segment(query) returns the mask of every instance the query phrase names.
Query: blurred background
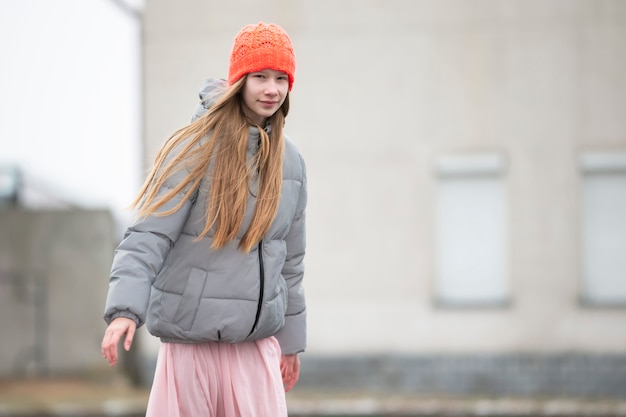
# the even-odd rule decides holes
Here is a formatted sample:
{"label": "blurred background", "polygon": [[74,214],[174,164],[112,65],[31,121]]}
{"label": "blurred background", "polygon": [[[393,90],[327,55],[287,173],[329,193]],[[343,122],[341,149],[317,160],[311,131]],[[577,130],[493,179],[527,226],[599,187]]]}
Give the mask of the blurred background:
{"label": "blurred background", "polygon": [[137,387],[149,387],[159,342],[142,330],[135,346],[118,369],[108,370],[98,349],[105,326],[102,317],[112,253],[132,215],[128,208],[161,144],[188,121],[198,103],[198,91],[205,77],[226,78],[231,41],[242,25],[263,21],[281,24],[291,36],[298,60],[286,131],[306,159],[309,179],[308,244],[305,281],[309,314],[309,349],[302,356],[302,376],[296,390],[483,396],[626,398],[626,2],[621,0],[230,0],[1,0],[0,5],[0,307],[0,380],[123,375]]}

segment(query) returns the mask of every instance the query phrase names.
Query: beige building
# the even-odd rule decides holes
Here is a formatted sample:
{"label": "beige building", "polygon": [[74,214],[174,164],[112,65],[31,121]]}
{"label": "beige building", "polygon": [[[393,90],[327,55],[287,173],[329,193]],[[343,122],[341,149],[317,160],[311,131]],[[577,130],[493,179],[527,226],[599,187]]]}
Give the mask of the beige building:
{"label": "beige building", "polygon": [[552,388],[556,393],[626,395],[626,55],[626,2],[615,0],[529,1],[285,0],[249,1],[147,0],[143,17],[144,113],[145,157],[148,162],[169,134],[186,122],[197,104],[197,89],[205,77],[225,77],[232,38],[243,24],[274,21],[287,29],[294,43],[298,67],[286,129],[307,160],[309,177],[308,244],[306,283],[309,311],[309,350],[303,357],[303,383],[369,372],[374,365],[378,371],[361,381],[418,390],[533,392]]}

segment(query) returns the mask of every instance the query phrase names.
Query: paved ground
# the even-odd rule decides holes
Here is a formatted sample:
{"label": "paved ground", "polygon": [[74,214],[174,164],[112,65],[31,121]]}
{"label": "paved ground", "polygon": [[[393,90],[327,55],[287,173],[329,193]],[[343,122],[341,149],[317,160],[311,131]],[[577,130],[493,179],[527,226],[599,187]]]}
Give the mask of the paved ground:
{"label": "paved ground", "polygon": [[536,399],[508,398],[472,398],[385,396],[366,394],[358,395],[309,393],[297,395],[289,399],[290,416],[294,417],[303,416],[381,416],[413,417],[456,416],[526,417],[549,416],[555,417],[600,416],[626,416],[626,400],[622,401],[568,399],[564,398]]}
{"label": "paved ground", "polygon": [[[378,417],[387,416],[423,417],[438,416],[486,416],[517,417],[522,416],[535,417],[539,416],[564,417],[586,416],[605,417],[626,417],[626,399],[616,400],[592,400],[557,398],[536,399],[510,398],[459,398],[392,396],[368,393],[341,393],[306,392],[296,390],[288,395],[288,403],[291,417],[331,416],[335,417],[362,416]],[[42,380],[31,379],[18,381],[0,381],[0,417],[98,417],[111,416],[128,417],[143,416],[148,395],[147,390],[134,388],[122,379],[103,382],[66,379]]]}
{"label": "paved ground", "polygon": [[135,415],[144,410],[148,394],[146,390],[133,388],[123,380],[111,380],[99,383],[90,380],[74,379],[29,379],[23,380],[0,381],[0,416],[4,417],[25,416],[64,416]]}

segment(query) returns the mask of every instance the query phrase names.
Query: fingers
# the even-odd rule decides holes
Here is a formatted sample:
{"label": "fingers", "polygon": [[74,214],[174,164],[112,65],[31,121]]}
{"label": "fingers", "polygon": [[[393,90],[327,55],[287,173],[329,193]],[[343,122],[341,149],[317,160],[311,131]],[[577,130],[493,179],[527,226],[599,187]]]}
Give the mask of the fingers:
{"label": "fingers", "polygon": [[284,384],[285,392],[289,392],[295,385],[297,383],[298,377],[296,372],[290,372],[284,380]]}
{"label": "fingers", "polygon": [[293,365],[291,371],[291,377],[288,384],[285,388],[286,392],[289,392],[296,384],[299,378],[300,366],[300,362],[299,358],[295,355],[295,360],[293,361]]}
{"label": "fingers", "polygon": [[117,362],[118,357],[117,354],[117,344],[119,340],[121,334],[113,330],[110,325],[105,332],[102,343],[102,352],[103,356],[108,362],[110,366],[114,366]]}
{"label": "fingers", "polygon": [[284,387],[286,392],[288,392],[294,387],[297,382],[299,377],[300,363],[299,359],[297,355],[286,355],[281,357],[281,373],[283,380]]}
{"label": "fingers", "polygon": [[295,385],[296,382],[295,379],[291,378],[289,379],[288,379],[284,385],[285,392],[289,392]]}
{"label": "fingers", "polygon": [[136,329],[136,326],[134,322],[130,325],[128,329],[127,328],[126,337],[124,343],[124,350],[129,351],[132,345]]}
{"label": "fingers", "polygon": [[120,340],[125,333],[126,337],[124,341],[124,348],[127,352],[131,347],[136,329],[136,325],[133,320],[125,318],[117,318],[110,323],[105,332],[101,347],[103,356],[108,362],[110,366],[114,366],[118,360],[118,352],[117,347]]}

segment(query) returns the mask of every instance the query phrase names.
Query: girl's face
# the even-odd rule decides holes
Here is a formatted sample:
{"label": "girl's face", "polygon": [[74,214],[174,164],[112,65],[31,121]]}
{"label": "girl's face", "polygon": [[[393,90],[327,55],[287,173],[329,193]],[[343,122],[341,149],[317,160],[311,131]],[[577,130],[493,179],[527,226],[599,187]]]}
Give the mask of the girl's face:
{"label": "girl's face", "polygon": [[287,95],[289,87],[289,82],[288,75],[283,72],[270,69],[265,69],[260,71],[249,73],[242,91],[243,105],[243,110],[246,116],[259,125],[264,126],[266,119],[274,114],[282,105]]}

